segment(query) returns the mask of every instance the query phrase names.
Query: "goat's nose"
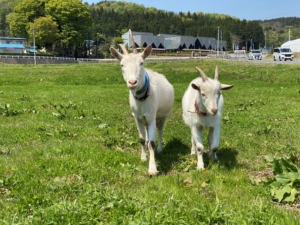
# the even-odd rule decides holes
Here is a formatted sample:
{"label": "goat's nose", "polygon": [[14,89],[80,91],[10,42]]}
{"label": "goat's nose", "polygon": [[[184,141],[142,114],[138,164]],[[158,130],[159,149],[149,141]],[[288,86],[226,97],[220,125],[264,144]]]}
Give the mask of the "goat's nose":
{"label": "goat's nose", "polygon": [[137,80],[129,80],[128,83],[132,85],[135,85],[137,82]]}
{"label": "goat's nose", "polygon": [[217,110],[218,109],[214,108],[211,110],[214,115],[217,113]]}

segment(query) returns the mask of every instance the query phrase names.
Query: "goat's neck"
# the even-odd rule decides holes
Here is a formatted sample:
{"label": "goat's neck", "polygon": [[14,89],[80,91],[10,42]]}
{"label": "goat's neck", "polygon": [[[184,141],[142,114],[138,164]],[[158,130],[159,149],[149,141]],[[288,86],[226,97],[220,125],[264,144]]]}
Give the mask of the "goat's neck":
{"label": "goat's neck", "polygon": [[141,101],[145,100],[148,96],[149,94],[149,90],[150,80],[148,75],[145,69],[144,72],[144,76],[145,74],[143,85],[139,90],[135,91],[132,92],[132,93],[135,98],[136,99]]}
{"label": "goat's neck", "polygon": [[197,104],[198,110],[199,110],[203,113],[206,114],[207,112],[206,107],[203,105],[201,97],[201,93],[198,93],[196,98],[195,101],[196,106]]}

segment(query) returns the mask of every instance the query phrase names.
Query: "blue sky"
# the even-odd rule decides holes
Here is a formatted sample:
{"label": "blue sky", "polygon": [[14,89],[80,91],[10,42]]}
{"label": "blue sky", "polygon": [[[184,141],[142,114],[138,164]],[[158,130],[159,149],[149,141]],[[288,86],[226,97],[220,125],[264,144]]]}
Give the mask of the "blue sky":
{"label": "blue sky", "polygon": [[[177,13],[181,11],[182,12],[199,12],[225,14],[236,17],[240,19],[253,20],[265,20],[282,17],[288,17],[295,16],[300,18],[300,0],[233,0],[126,0],[126,2],[132,2],[143,5],[146,7],[154,7],[162,10],[169,11]],[[88,2],[89,4],[96,3],[100,2],[102,0],[82,0],[82,2]]]}

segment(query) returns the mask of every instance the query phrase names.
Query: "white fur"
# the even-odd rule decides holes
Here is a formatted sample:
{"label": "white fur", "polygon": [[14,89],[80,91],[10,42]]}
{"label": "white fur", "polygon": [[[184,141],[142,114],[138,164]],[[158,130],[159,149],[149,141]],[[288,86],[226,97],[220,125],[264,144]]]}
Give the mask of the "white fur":
{"label": "white fur", "polygon": [[[186,124],[190,127],[192,136],[191,140],[192,144],[191,150],[191,154],[197,154],[198,161],[197,164],[197,169],[204,169],[203,156],[204,148],[202,138],[202,130],[208,128],[209,130],[208,140],[209,144],[209,158],[214,154],[215,159],[217,160],[216,152],[219,146],[220,136],[221,123],[223,104],[223,97],[220,90],[226,90],[231,89],[234,85],[229,85],[221,84],[218,80],[218,69],[216,66],[215,79],[208,78],[201,69],[197,68],[197,69],[201,75],[201,77],[194,79],[189,85],[184,95],[182,100],[183,118]],[[197,103],[198,109],[206,115],[202,115],[196,112],[195,106],[195,102]]]}
{"label": "white fur", "polygon": [[125,81],[129,89],[129,96],[130,106],[137,125],[141,146],[142,144],[141,161],[147,161],[146,149],[148,147],[150,155],[148,171],[150,175],[155,175],[158,173],[155,159],[155,150],[154,146],[156,135],[156,126],[158,130],[158,144],[157,151],[162,152],[162,142],[163,128],[165,121],[169,114],[174,102],[174,91],[172,86],[163,75],[155,72],[149,69],[145,69],[150,79],[148,97],[144,100],[138,100],[133,96],[141,97],[145,94],[137,95],[136,91],[141,90],[145,83],[144,64],[144,60],[152,51],[151,45],[148,45],[142,53],[121,54],[118,51],[111,47],[110,49],[113,56],[119,60],[122,68],[122,73]]}

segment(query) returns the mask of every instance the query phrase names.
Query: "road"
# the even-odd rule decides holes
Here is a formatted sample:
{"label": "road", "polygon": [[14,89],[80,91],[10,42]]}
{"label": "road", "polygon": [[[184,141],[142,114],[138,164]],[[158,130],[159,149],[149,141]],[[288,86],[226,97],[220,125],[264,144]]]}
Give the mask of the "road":
{"label": "road", "polygon": [[275,61],[272,59],[267,59],[263,58],[262,60],[248,60],[248,58],[242,57],[238,58],[240,57],[232,57],[226,60],[244,61],[245,63],[246,61],[252,63],[265,63],[282,64],[300,64],[300,60],[296,59],[293,61],[287,60],[289,61]]}

